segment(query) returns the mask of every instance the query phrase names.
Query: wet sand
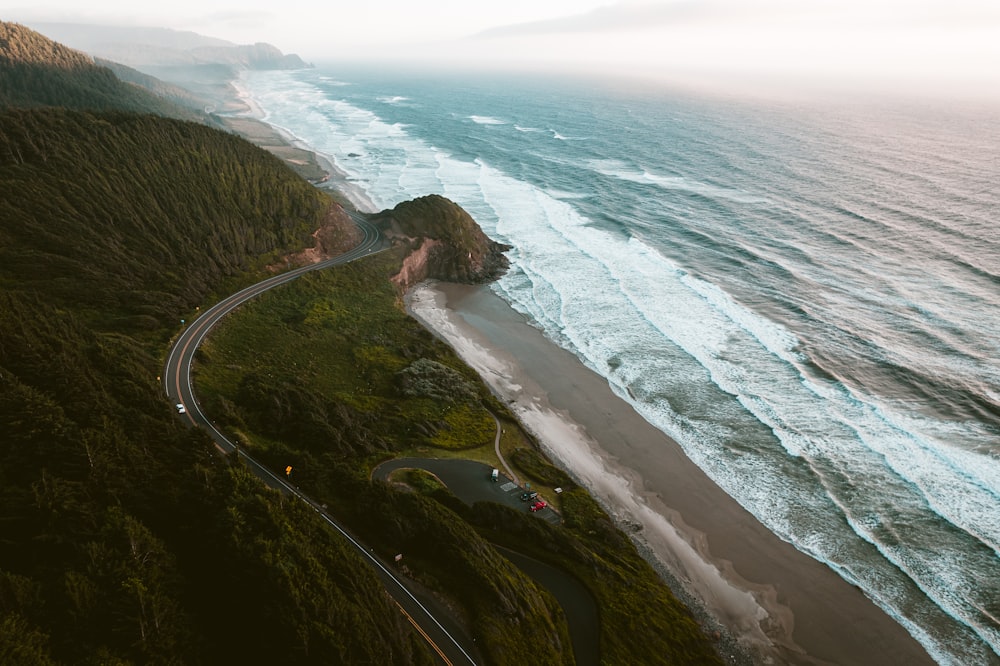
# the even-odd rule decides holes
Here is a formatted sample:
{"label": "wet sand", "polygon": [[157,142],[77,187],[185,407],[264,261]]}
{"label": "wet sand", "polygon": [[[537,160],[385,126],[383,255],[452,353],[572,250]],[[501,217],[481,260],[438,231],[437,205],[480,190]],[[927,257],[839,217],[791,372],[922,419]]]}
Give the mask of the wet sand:
{"label": "wet sand", "polygon": [[652,554],[660,571],[683,587],[687,597],[717,621],[757,663],[878,665],[934,663],[920,645],[865,595],[827,568],[775,536],[726,494],[685,456],[679,445],[655,428],[612,392],[605,380],[546,338],[488,288],[432,283],[415,287],[406,298],[410,313],[447,342],[479,373],[537,437],[548,454],[594,494],[647,554]]}

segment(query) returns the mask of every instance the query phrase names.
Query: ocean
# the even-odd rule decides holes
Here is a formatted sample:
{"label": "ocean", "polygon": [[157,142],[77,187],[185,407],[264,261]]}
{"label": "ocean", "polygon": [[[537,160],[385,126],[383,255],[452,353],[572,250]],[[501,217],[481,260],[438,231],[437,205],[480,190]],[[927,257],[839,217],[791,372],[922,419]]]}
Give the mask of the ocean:
{"label": "ocean", "polygon": [[271,122],[331,159],[379,210],[433,192],[462,204],[492,238],[510,245],[511,271],[492,288],[547,335],[599,374],[648,421],[677,441],[696,464],[768,528],[860,588],[944,664],[1000,664],[1000,219],[1000,109],[889,98],[770,101],[582,78],[424,73],[329,66],[309,70],[247,73],[241,84]]}

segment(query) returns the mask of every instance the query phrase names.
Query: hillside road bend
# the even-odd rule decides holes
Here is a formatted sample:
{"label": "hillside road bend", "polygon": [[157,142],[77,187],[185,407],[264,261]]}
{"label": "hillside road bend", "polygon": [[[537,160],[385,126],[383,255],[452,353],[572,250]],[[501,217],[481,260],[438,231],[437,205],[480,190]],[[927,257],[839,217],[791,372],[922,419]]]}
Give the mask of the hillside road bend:
{"label": "hillside road bend", "polygon": [[354,248],[335,257],[274,276],[245,288],[215,304],[186,326],[175,342],[169,354],[162,377],[164,390],[171,403],[184,406],[184,412],[178,415],[192,426],[205,429],[223,454],[236,453],[252,472],[269,486],[303,501],[319,514],[328,525],[350,543],[372,568],[407,619],[429,644],[440,663],[455,666],[482,663],[472,640],[457,628],[457,623],[417,592],[412,584],[396,574],[392,567],[352,535],[320,506],[287,481],[259,463],[223,434],[201,410],[192,384],[191,369],[196,350],[212,328],[227,315],[247,301],[264,292],[292,281],[309,272],[343,265],[381,251],[385,246],[381,233],[360,214],[348,212],[363,234],[363,240]]}

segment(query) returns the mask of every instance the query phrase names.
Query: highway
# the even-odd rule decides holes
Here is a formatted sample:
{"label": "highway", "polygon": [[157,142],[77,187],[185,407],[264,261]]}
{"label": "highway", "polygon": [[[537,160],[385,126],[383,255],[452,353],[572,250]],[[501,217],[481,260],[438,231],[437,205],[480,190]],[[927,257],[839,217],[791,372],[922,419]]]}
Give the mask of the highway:
{"label": "highway", "polygon": [[266,291],[296,279],[306,273],[348,263],[382,250],[383,240],[379,231],[359,214],[348,212],[364,235],[362,242],[351,250],[330,259],[271,277],[248,287],[220,301],[187,325],[171,349],[162,377],[164,389],[172,404],[183,404],[185,409],[181,416],[194,427],[204,428],[211,436],[222,453],[237,452],[249,469],[269,486],[300,499],[316,511],[330,527],[342,535],[373,568],[408,620],[430,645],[442,663],[454,666],[477,663],[470,654],[472,648],[467,649],[443,626],[441,621],[411,592],[400,578],[368,548],[351,535],[316,503],[269,469],[260,464],[226,437],[200,409],[191,380],[191,368],[196,350],[212,328],[228,314],[245,302]]}

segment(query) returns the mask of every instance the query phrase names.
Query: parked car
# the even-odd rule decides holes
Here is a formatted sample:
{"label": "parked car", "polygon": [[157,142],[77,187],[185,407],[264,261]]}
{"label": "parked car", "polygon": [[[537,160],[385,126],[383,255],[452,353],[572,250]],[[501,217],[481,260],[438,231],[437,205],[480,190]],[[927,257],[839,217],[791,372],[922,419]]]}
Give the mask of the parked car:
{"label": "parked car", "polygon": [[491,472],[491,481],[495,482],[499,481],[498,480],[499,469],[493,468]]}
{"label": "parked car", "polygon": [[531,505],[529,510],[532,512],[536,512],[546,507],[547,503],[542,500],[540,500]]}
{"label": "parked car", "polygon": [[520,501],[527,501],[534,500],[538,497],[538,493],[534,491],[526,491],[520,494]]}

